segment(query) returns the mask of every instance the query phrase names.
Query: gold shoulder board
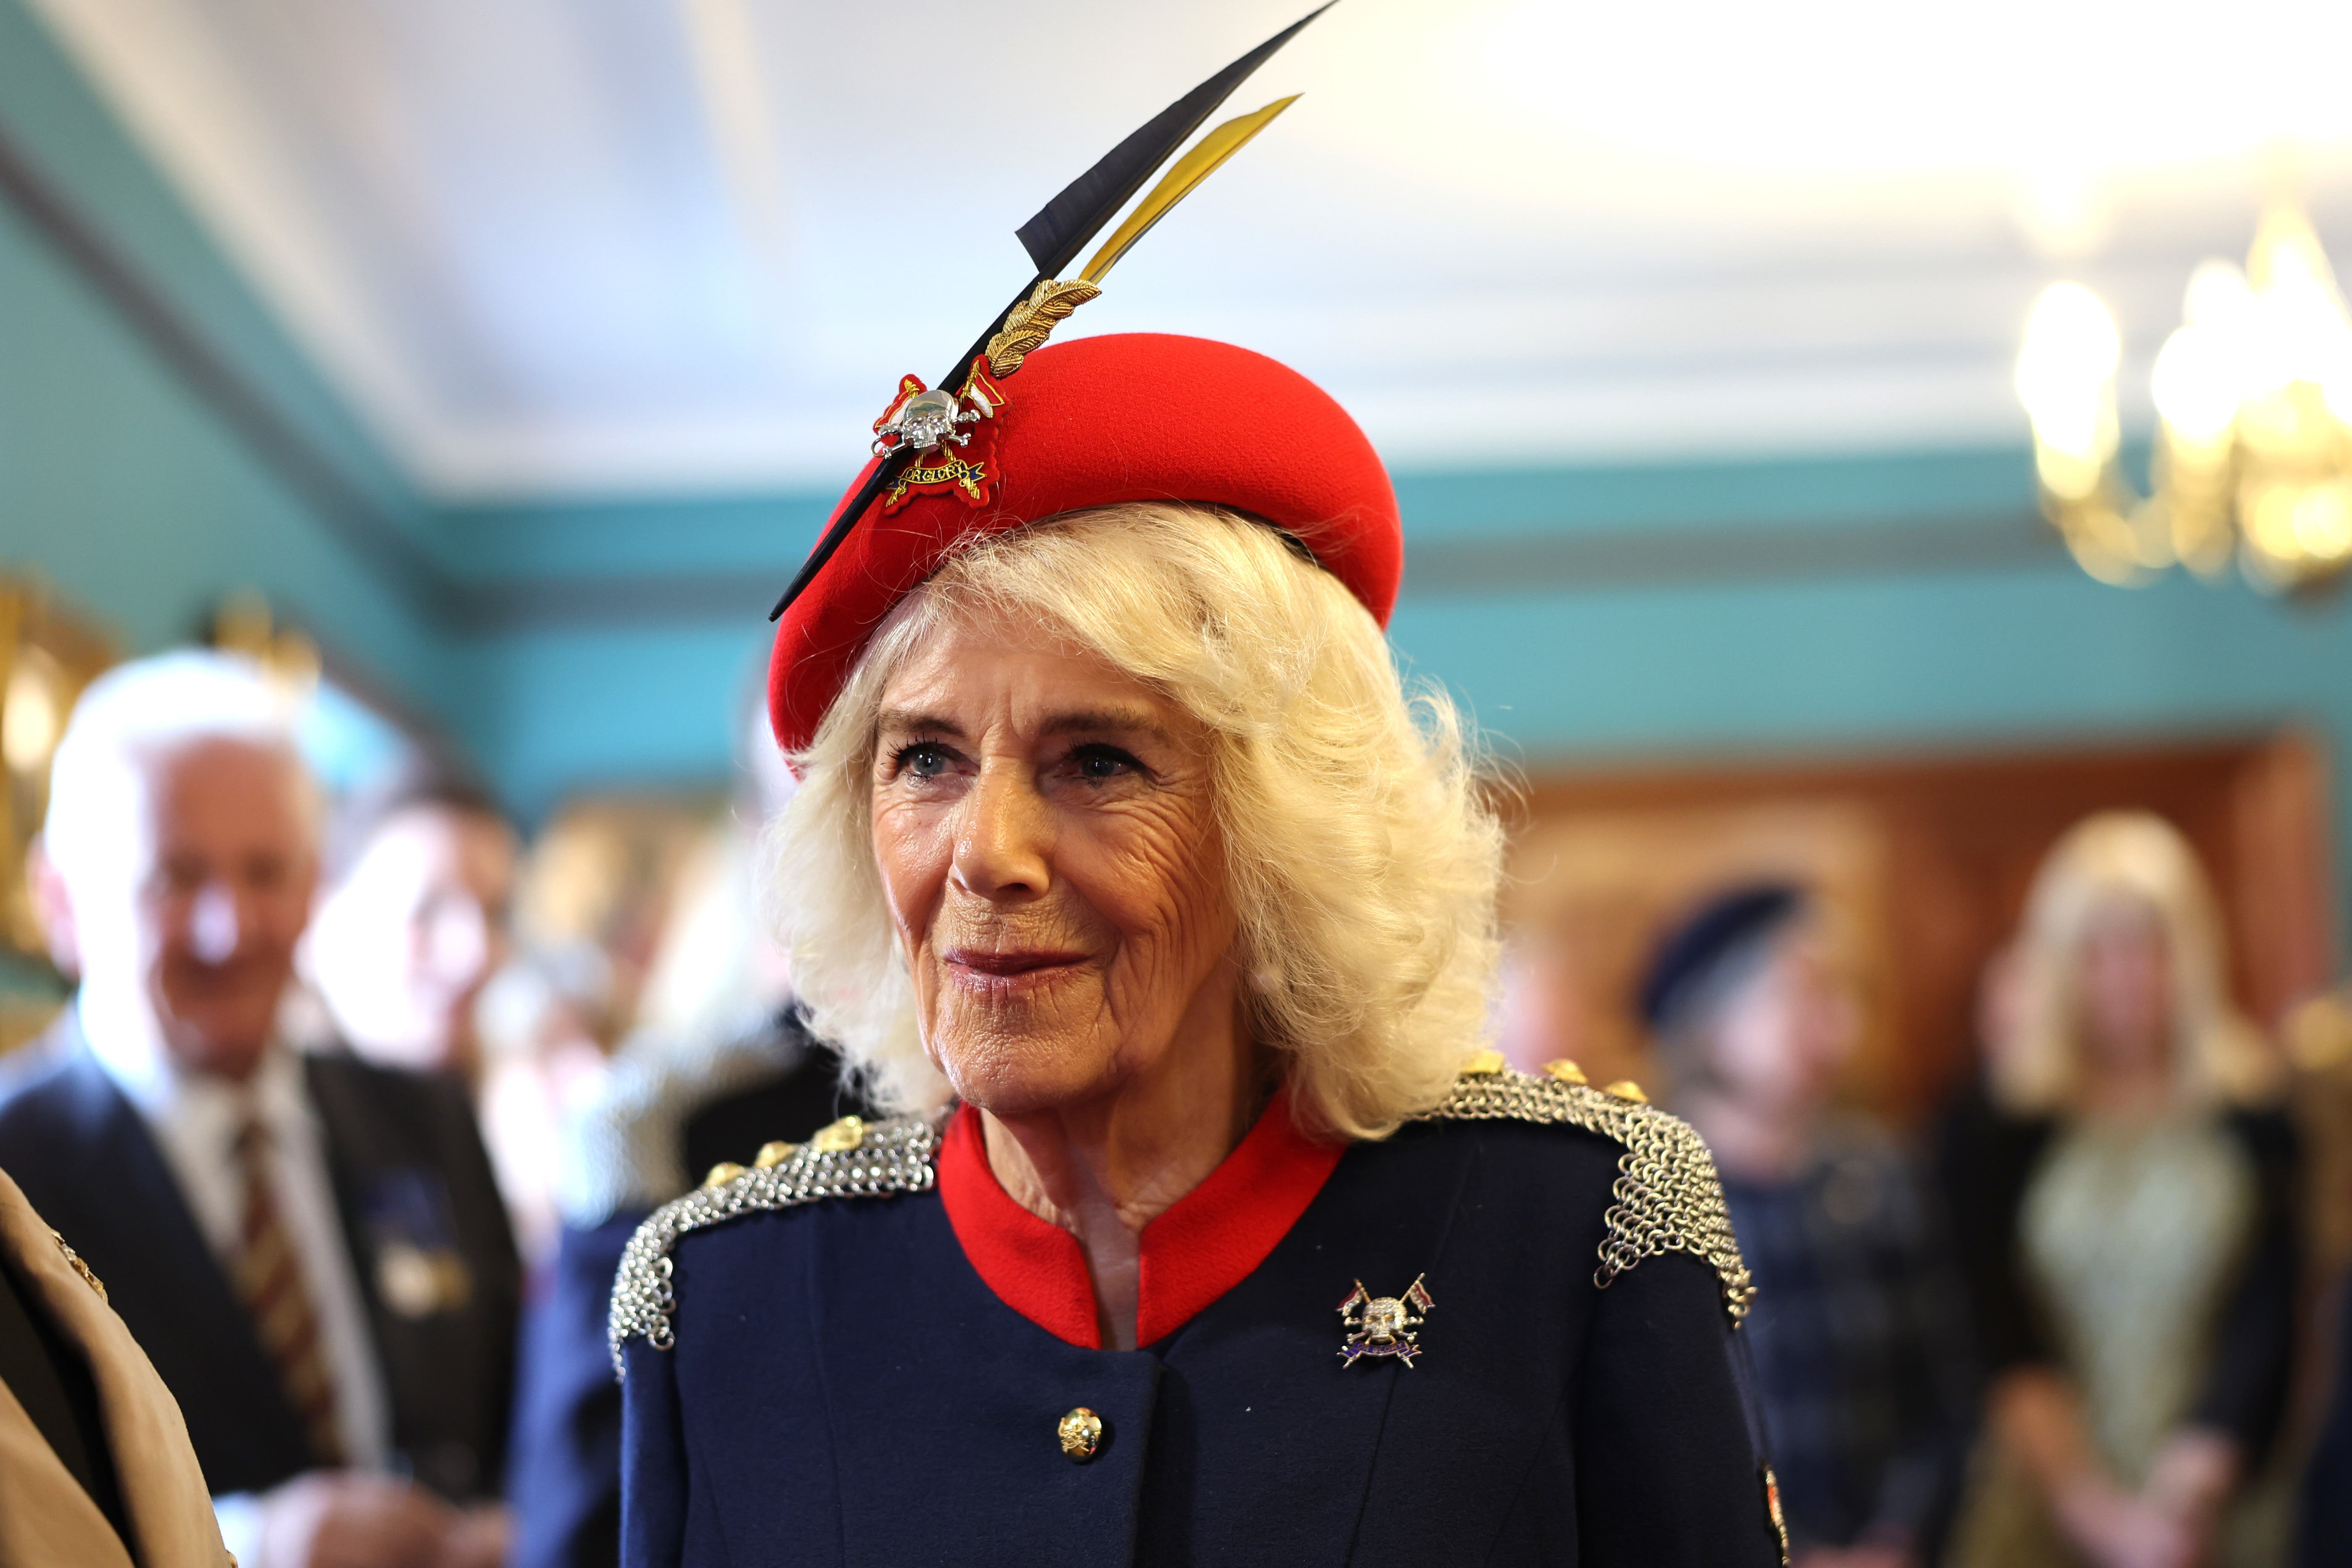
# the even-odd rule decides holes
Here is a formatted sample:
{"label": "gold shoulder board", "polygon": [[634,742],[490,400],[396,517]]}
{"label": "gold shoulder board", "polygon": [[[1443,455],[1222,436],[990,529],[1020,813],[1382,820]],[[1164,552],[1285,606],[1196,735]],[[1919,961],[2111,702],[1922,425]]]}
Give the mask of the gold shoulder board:
{"label": "gold shoulder board", "polygon": [[1698,1134],[1685,1121],[1643,1101],[1630,1083],[1604,1090],[1589,1087],[1570,1063],[1541,1078],[1513,1071],[1482,1057],[1459,1077],[1446,1099],[1419,1120],[1504,1120],[1575,1126],[1624,1145],[1593,1282],[1603,1289],[1646,1258],[1675,1250],[1696,1256],[1715,1268],[1722,1285],[1726,1309],[1735,1323],[1745,1318],[1754,1296],[1753,1283],[1738,1249],[1713,1158]]}
{"label": "gold shoulder board", "polygon": [[889,1196],[929,1190],[935,1183],[935,1159],[944,1121],[910,1116],[867,1124],[846,1118],[784,1156],[753,1168],[716,1171],[710,1183],[659,1208],[640,1226],[625,1250],[615,1280],[608,1318],[608,1341],[617,1373],[623,1370],[623,1347],[631,1336],[642,1334],[656,1350],[673,1348],[672,1248],[680,1236],[750,1214],[791,1208],[827,1199]]}

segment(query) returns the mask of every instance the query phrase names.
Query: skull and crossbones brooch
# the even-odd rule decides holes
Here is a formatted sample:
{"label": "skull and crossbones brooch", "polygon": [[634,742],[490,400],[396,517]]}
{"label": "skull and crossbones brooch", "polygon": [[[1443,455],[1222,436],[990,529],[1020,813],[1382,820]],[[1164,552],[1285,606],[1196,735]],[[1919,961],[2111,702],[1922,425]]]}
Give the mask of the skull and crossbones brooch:
{"label": "skull and crossbones brooch", "polygon": [[1410,1369],[1421,1351],[1414,1331],[1425,1321],[1422,1315],[1433,1308],[1433,1300],[1423,1286],[1424,1276],[1419,1276],[1400,1297],[1371,1297],[1360,1279],[1339,1308],[1348,1337],[1339,1353],[1348,1366],[1365,1357],[1397,1357]]}

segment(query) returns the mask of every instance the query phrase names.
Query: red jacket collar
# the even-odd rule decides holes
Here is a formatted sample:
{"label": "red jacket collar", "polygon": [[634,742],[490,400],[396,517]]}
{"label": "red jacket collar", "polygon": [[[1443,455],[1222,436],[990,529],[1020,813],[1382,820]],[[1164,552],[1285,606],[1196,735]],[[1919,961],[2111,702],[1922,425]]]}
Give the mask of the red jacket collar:
{"label": "red jacket collar", "polygon": [[[1145,1227],[1141,1237],[1137,1342],[1149,1345],[1171,1333],[1248,1276],[1290,1229],[1334,1170],[1346,1146],[1309,1140],[1295,1126],[1286,1089],[1278,1091],[1245,1137],[1203,1182]],[[1006,1194],[989,1165],[978,1111],[965,1105],[954,1113],[938,1160],[938,1184],[949,1220],[966,1258],[1004,1304],[1064,1342],[1087,1348],[1101,1347],[1095,1301],[1083,1252],[1075,1236],[1024,1209]]]}

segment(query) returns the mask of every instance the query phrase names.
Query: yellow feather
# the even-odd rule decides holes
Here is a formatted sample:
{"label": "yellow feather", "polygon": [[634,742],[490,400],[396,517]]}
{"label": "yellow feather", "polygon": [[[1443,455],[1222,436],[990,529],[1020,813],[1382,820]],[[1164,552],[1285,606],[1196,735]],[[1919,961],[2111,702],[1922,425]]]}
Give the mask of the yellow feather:
{"label": "yellow feather", "polygon": [[1097,283],[1137,240],[1203,180],[1301,96],[1296,94],[1225,122],[1211,131],[1153,187],[1109,239],[1100,247],[1079,275],[1086,282]]}

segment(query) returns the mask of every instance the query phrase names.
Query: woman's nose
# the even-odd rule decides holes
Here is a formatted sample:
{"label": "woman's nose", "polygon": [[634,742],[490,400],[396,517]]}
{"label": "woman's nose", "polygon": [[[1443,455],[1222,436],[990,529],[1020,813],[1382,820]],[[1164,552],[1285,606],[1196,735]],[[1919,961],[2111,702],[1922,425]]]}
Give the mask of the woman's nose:
{"label": "woman's nose", "polygon": [[1039,896],[1050,886],[1051,826],[1047,806],[1023,769],[984,765],[974,787],[965,798],[953,856],[952,874],[956,882],[969,893],[992,900]]}

